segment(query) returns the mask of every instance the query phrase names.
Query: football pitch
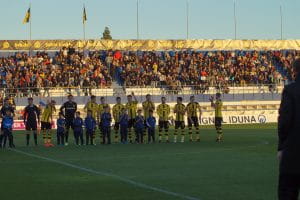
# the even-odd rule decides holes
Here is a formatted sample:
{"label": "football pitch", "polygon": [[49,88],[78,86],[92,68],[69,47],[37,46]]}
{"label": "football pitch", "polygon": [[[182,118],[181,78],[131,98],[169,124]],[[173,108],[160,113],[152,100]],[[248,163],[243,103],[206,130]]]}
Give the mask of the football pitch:
{"label": "football pitch", "polygon": [[211,127],[201,128],[201,142],[147,144],[141,145],[135,144],[131,145],[115,144],[111,145],[83,146],[79,147],[71,144],[65,147],[46,148],[42,146],[42,136],[39,136],[39,147],[25,147],[25,139],[24,132],[15,132],[15,143],[17,147],[16,150],[0,149],[0,189],[1,199],[6,200],[95,200],[103,199],[112,200],[173,200],[177,199],[200,200],[276,200],[276,192],[278,172],[278,162],[276,158],[277,133],[275,124],[266,124],[264,125],[240,125],[224,126],[224,140],[221,144],[215,142],[215,130]]}

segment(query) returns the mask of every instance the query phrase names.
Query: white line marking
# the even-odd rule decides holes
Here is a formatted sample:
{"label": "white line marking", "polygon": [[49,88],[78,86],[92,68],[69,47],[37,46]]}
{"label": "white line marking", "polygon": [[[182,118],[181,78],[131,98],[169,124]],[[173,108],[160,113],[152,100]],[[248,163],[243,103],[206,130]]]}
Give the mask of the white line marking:
{"label": "white line marking", "polygon": [[113,174],[101,171],[98,171],[82,167],[72,164],[66,162],[53,159],[37,155],[25,152],[20,150],[12,149],[12,151],[25,155],[36,158],[40,159],[59,164],[76,169],[86,172],[99,175],[110,177],[121,181],[127,183],[131,184],[137,187],[162,193],[184,199],[189,200],[201,200],[201,199],[174,192],[166,190],[156,187],[137,182],[133,180],[126,178]]}

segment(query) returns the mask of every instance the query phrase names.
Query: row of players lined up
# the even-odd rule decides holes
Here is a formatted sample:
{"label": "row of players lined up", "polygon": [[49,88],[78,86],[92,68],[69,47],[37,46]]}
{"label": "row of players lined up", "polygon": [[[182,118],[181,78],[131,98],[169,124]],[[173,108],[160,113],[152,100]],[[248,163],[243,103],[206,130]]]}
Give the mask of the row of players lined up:
{"label": "row of players lined up", "polygon": [[[164,135],[166,142],[169,142],[169,122],[171,111],[171,107],[166,102],[166,98],[162,96],[160,105],[156,108],[154,104],[151,100],[151,95],[146,95],[146,101],[142,103],[142,109],[138,109],[138,102],[133,92],[132,95],[127,96],[128,103],[122,105],[120,96],[116,98],[116,103],[112,108],[112,116],[111,110],[104,97],[100,98],[100,105],[96,101],[96,96],[91,96],[91,100],[84,106],[87,115],[84,120],[80,117],[80,113],[77,109],[77,103],[73,101],[73,95],[68,95],[68,101],[61,106],[57,123],[57,145],[68,145],[69,137],[69,129],[73,130],[75,141],[77,145],[96,145],[96,130],[98,124],[102,144],[111,144],[111,129],[112,117],[114,120],[114,130],[115,142],[118,143],[120,134],[122,143],[144,143],[148,132],[148,142],[155,142],[155,131],[157,119],[152,115],[156,110],[158,117],[159,142],[162,142]],[[24,114],[24,122],[26,129],[26,144],[29,146],[31,132],[33,134],[35,145],[37,145],[37,133],[38,125],[41,124],[41,130],[43,134],[44,144],[47,147],[55,146],[52,143],[52,135],[51,131],[53,123],[53,116],[56,111],[55,105],[55,101],[49,101],[41,113],[41,108],[33,104],[33,99],[28,97],[28,106],[25,107]],[[190,140],[193,141],[193,131],[196,135],[196,141],[200,141],[199,120],[202,114],[200,105],[195,101],[195,97],[191,95],[190,100],[186,107],[183,103],[182,97],[177,97],[177,103],[173,110],[175,117],[175,121],[174,142],[176,142],[179,129],[182,143],[185,139],[185,116],[187,116]],[[9,141],[9,146],[14,148],[12,131],[14,110],[6,99],[1,111],[2,117],[0,140],[1,146],[5,146],[7,138]],[[210,98],[211,106],[215,108],[215,125],[217,132],[217,142],[222,141],[222,105],[221,94],[217,92],[215,101],[213,96]],[[83,127],[85,127],[85,144],[83,138]]]}

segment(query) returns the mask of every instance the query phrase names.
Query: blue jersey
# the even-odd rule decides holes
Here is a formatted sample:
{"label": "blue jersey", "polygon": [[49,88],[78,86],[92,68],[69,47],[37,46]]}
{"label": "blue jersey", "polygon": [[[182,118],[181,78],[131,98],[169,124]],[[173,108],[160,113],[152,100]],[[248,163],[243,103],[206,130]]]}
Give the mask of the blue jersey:
{"label": "blue jersey", "polygon": [[64,132],[65,128],[65,125],[66,123],[64,118],[58,118],[57,121],[57,131],[60,132]]}
{"label": "blue jersey", "polygon": [[148,117],[146,121],[148,127],[151,128],[155,129],[156,122],[156,118],[154,117]]}
{"label": "blue jersey", "polygon": [[85,128],[90,130],[94,130],[96,127],[96,122],[94,118],[92,117],[86,117],[84,122],[85,124]]}
{"label": "blue jersey", "polygon": [[83,128],[82,128],[84,124],[83,119],[79,117],[76,117],[74,120],[74,131],[82,131]]}
{"label": "blue jersey", "polygon": [[135,119],[135,128],[139,129],[143,129],[144,127],[144,117],[142,116],[137,116]]}
{"label": "blue jersey", "polygon": [[9,116],[5,116],[3,119],[2,124],[3,128],[6,129],[12,129],[14,121],[13,122],[13,117]]}
{"label": "blue jersey", "polygon": [[111,125],[112,117],[110,113],[108,113],[104,112],[101,116],[101,125],[104,127],[110,127]]}
{"label": "blue jersey", "polygon": [[119,121],[120,125],[124,127],[128,126],[129,115],[127,114],[122,114],[120,117]]}

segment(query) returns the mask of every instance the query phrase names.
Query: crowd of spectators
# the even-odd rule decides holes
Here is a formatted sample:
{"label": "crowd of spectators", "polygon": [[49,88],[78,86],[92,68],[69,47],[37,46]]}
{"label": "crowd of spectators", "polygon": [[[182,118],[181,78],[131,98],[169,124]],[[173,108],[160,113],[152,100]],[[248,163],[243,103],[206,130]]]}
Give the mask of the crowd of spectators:
{"label": "crowd of spectators", "polygon": [[[42,88],[62,87],[69,88],[103,88],[111,86],[112,81],[115,80],[121,85],[128,87],[132,86],[147,87],[145,86],[158,87],[163,87],[172,90],[176,90],[184,86],[192,85],[194,89],[204,92],[211,86],[226,88],[229,86],[240,86],[270,84],[279,84],[292,77],[293,72],[291,66],[292,61],[300,54],[298,51],[194,51],[187,50],[177,51],[92,51],[78,52],[71,48],[64,48],[57,52],[37,52],[29,56],[28,53],[16,53],[12,56],[0,57],[0,88],[5,88],[11,93],[22,93],[25,97],[29,92],[39,95]],[[49,89],[43,89],[46,93]]]}

